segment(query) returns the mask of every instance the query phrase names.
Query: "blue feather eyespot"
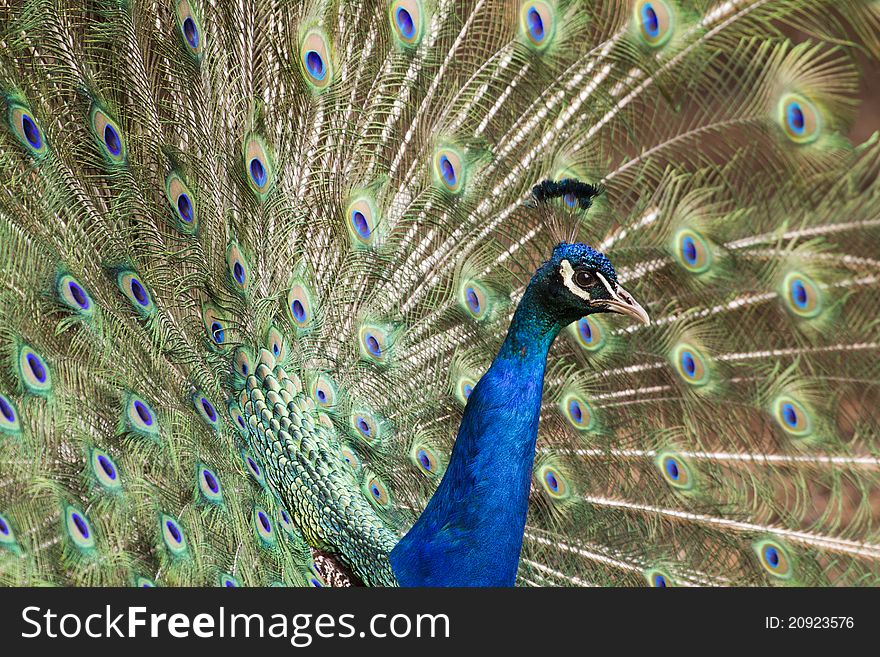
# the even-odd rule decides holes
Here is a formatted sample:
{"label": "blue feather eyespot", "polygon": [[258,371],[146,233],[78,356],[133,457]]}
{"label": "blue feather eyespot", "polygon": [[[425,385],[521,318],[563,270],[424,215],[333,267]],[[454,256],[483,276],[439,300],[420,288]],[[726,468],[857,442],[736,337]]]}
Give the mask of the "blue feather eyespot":
{"label": "blue feather eyespot", "polygon": [[562,499],[567,498],[570,494],[570,487],[567,480],[563,475],[559,469],[549,465],[543,465],[538,470],[538,479],[542,488],[551,498],[558,499]]}
{"label": "blue feather eyespot", "polygon": [[712,251],[705,239],[695,231],[688,229],[682,229],[675,235],[675,242],[674,255],[678,263],[687,270],[693,273],[702,273],[709,269],[712,263]]}
{"label": "blue feather eyespot", "polygon": [[782,297],[788,310],[798,317],[812,318],[818,315],[822,310],[822,297],[818,285],[806,275],[796,271],[788,273],[783,282],[783,292]]}
{"label": "blue feather eyespot", "polygon": [[229,574],[224,573],[219,576],[219,586],[226,588],[235,588],[240,587],[240,583],[236,578]]}
{"label": "blue feather eyespot", "polygon": [[196,232],[198,225],[198,214],[194,195],[177,172],[172,171],[165,177],[165,195],[175,219],[174,223],[178,230],[187,234],[192,234]]}
{"label": "blue feather eyespot", "polygon": [[56,289],[61,302],[81,316],[87,318],[92,317],[94,313],[94,304],[90,295],[78,280],[71,275],[63,272],[57,276],[56,283]]}
{"label": "blue feather eyespot", "polygon": [[477,281],[471,280],[466,282],[461,286],[460,293],[460,304],[469,315],[475,319],[482,319],[486,317],[490,308],[490,304],[488,295],[484,287]]}
{"label": "blue feather eyespot", "polygon": [[221,425],[221,421],[216,409],[212,402],[208,399],[204,393],[197,392],[190,397],[194,407],[200,417],[213,429],[218,430]]}
{"label": "blue feather eyespot", "polygon": [[114,492],[121,489],[121,479],[116,465],[108,453],[97,449],[92,449],[90,456],[90,464],[93,475],[98,483],[107,491]]}
{"label": "blue feather eyespot", "polygon": [[246,451],[242,451],[241,453],[244,464],[250,476],[253,477],[256,482],[265,488],[266,486],[263,469],[254,457]]}
{"label": "blue feather eyespot", "polygon": [[90,112],[90,118],[93,131],[98,142],[101,147],[106,159],[111,163],[116,164],[124,162],[126,155],[126,146],[119,127],[98,105],[93,105]]}
{"label": "blue feather eyespot", "polygon": [[286,534],[291,537],[297,537],[297,530],[288,511],[283,508],[279,508],[277,515],[277,519],[279,524]]}
{"label": "blue feather eyespot", "polygon": [[64,512],[64,525],[67,536],[75,547],[81,551],[90,551],[94,549],[96,544],[94,533],[92,528],[86,516],[78,509],[69,505]]}
{"label": "blue feather eyespot", "polygon": [[668,41],[673,32],[674,23],[671,7],[663,0],[642,0],[635,3],[634,12],[634,19],[640,34],[646,44],[651,47],[660,47]]}
{"label": "blue feather eyespot", "polygon": [[336,404],[336,387],[334,382],[325,374],[321,374],[315,379],[311,390],[314,401],[321,407],[330,407]]}
{"label": "blue feather eyespot", "polygon": [[397,0],[389,5],[389,18],[393,31],[403,46],[413,46],[419,43],[423,34],[424,16],[422,3],[418,0]]}
{"label": "blue feather eyespot", "polygon": [[372,244],[375,239],[375,231],[377,223],[377,214],[375,205],[372,199],[366,196],[359,196],[350,203],[346,210],[347,225],[350,233],[355,239],[355,243],[366,246]]}
{"label": "blue feather eyespot", "polygon": [[365,484],[365,488],[368,499],[376,506],[382,508],[388,507],[390,503],[390,498],[389,493],[385,485],[376,475],[366,480]]}
{"label": "blue feather eyespot", "polygon": [[129,270],[122,270],[117,274],[116,281],[118,287],[142,317],[148,317],[152,315],[156,312],[156,307],[151,294],[143,282],[137,274]]}
{"label": "blue feather eyespot", "polygon": [[764,539],[755,542],[752,547],[765,571],[775,577],[786,580],[791,579],[794,574],[794,564],[788,550],[780,542],[770,539]]}
{"label": "blue feather eyespot", "polygon": [[386,361],[388,345],[388,337],[385,331],[378,327],[368,325],[360,328],[359,333],[359,342],[362,356],[368,360],[380,363]]}
{"label": "blue feather eyespot", "polygon": [[286,344],[283,336],[277,328],[273,326],[269,330],[267,338],[267,342],[268,348],[278,362],[282,361],[286,355]]}
{"label": "blue feather eyespot", "polygon": [[468,400],[474,389],[477,383],[474,379],[464,376],[459,378],[457,382],[456,381],[455,394],[456,398],[464,405],[466,405]]}
{"label": "blue feather eyespot", "polygon": [[461,192],[464,186],[465,172],[463,166],[463,158],[458,152],[450,148],[440,148],[435,153],[433,160],[433,165],[436,182],[442,189],[450,193],[455,194]]}
{"label": "blue feather eyespot", "polygon": [[326,586],[326,582],[317,571],[317,569],[313,567],[313,568],[303,572],[303,575],[308,586],[315,588],[321,588]]}
{"label": "blue feather eyespot", "polygon": [[24,387],[29,393],[37,395],[47,395],[51,389],[52,385],[51,373],[44,359],[30,347],[26,345],[22,345],[19,350],[17,361],[20,379]]}
{"label": "blue feather eyespot", "polygon": [[801,95],[791,93],[783,95],[780,99],[778,107],[778,120],[787,137],[792,141],[798,144],[807,144],[813,142],[819,137],[821,130],[821,114],[814,104]]}
{"label": "blue feather eyespot", "polygon": [[258,507],[253,510],[253,522],[258,537],[265,546],[273,546],[276,542],[276,533],[270,519],[269,514],[263,509]]}
{"label": "blue feather eyespot", "polygon": [[19,433],[21,428],[16,406],[9,397],[0,394],[0,432],[15,435]]}
{"label": "blue feather eyespot", "polygon": [[378,438],[379,432],[377,423],[375,419],[370,413],[364,412],[354,412],[351,417],[351,423],[358,436],[368,443],[374,443]]}
{"label": "blue feather eyespot", "polygon": [[214,346],[219,347],[223,347],[230,337],[227,328],[226,321],[221,318],[217,309],[211,305],[206,305],[203,309],[203,323],[209,339]]}
{"label": "blue feather eyespot", "polygon": [[187,541],[183,530],[178,521],[166,514],[162,514],[160,521],[160,529],[163,541],[172,556],[178,557],[186,553],[187,549]]}
{"label": "blue feather eyespot", "polygon": [[6,517],[0,514],[0,547],[4,547],[8,549],[14,548],[17,544],[16,538],[10,522]]}
{"label": "blue feather eyespot", "polygon": [[195,14],[191,5],[188,0],[180,0],[177,4],[176,11],[177,19],[183,46],[188,53],[197,60],[202,56],[204,48],[204,40],[200,22]]}
{"label": "blue feather eyespot", "polygon": [[152,580],[142,576],[140,576],[135,579],[134,586],[138,588],[154,588],[158,585]]}
{"label": "blue feather eyespot", "polygon": [[594,427],[594,415],[589,404],[579,396],[574,394],[569,394],[564,396],[561,402],[561,409],[564,415],[571,425],[577,429],[586,431]]}
{"label": "blue feather eyespot", "polygon": [[273,166],[266,147],[262,140],[254,135],[247,139],[244,149],[244,161],[246,178],[249,186],[259,199],[264,199],[270,191],[274,181]]}
{"label": "blue feather eyespot", "polygon": [[436,477],[442,472],[443,468],[435,451],[428,446],[417,441],[411,448],[409,452],[409,456],[410,460],[422,473],[431,477]]}
{"label": "blue feather eyespot", "polygon": [[215,473],[206,466],[202,465],[197,468],[197,480],[199,492],[202,499],[211,504],[220,504],[223,500],[222,490],[219,479]]}
{"label": "blue feather eyespot", "polygon": [[695,483],[690,467],[681,456],[667,452],[662,452],[657,457],[655,462],[666,482],[673,487],[683,491],[692,489]]}
{"label": "blue feather eyespot", "polygon": [[680,344],[673,349],[672,360],[677,372],[684,380],[687,383],[694,386],[700,386],[708,383],[709,378],[705,360],[702,354],[694,347],[688,344]]}
{"label": "blue feather eyespot", "polygon": [[8,103],[7,120],[12,132],[20,143],[37,159],[44,157],[49,151],[42,131],[32,112],[25,105],[10,101]]}
{"label": "blue feather eyespot", "polygon": [[657,588],[666,588],[675,586],[674,580],[670,577],[668,573],[658,569],[650,569],[644,572],[645,578],[650,586]]}
{"label": "blue feather eyespot", "polygon": [[157,415],[149,403],[144,399],[134,394],[129,394],[125,401],[125,423],[128,430],[154,439],[158,436],[160,429]]}
{"label": "blue feather eyespot", "polygon": [[242,414],[240,405],[236,401],[232,400],[228,402],[227,407],[230,419],[233,425],[239,432],[242,436],[247,437],[249,433],[248,430],[248,424],[243,414]]}
{"label": "blue feather eyespot", "polygon": [[318,29],[313,29],[307,33],[300,48],[300,61],[305,80],[316,90],[323,90],[332,82],[333,74],[329,43],[324,33]]}
{"label": "blue feather eyespot", "polygon": [[360,458],[354,450],[344,445],[340,450],[340,454],[342,459],[352,470],[357,471],[363,466]]}
{"label": "blue feather eyespot", "polygon": [[606,339],[606,332],[600,320],[590,316],[584,316],[573,325],[573,328],[576,333],[578,344],[584,349],[591,352],[596,352],[604,346]]}
{"label": "blue feather eyespot", "polygon": [[250,280],[250,270],[247,261],[238,244],[232,241],[227,250],[227,262],[230,279],[235,288],[242,291],[246,290]]}
{"label": "blue feather eyespot", "polygon": [[310,322],[312,318],[312,307],[311,298],[303,283],[297,282],[292,285],[288,294],[287,305],[288,312],[295,325],[300,328],[306,327]]}
{"label": "blue feather eyespot", "polygon": [[773,413],[776,420],[783,430],[793,436],[800,438],[808,436],[812,433],[812,425],[809,413],[803,404],[790,396],[782,395],[776,399],[773,405]]}
{"label": "blue feather eyespot", "polygon": [[235,353],[233,365],[234,370],[237,375],[243,378],[246,378],[252,374],[254,374],[255,366],[253,358],[249,350],[244,347],[238,347]]}
{"label": "blue feather eyespot", "polygon": [[553,8],[547,2],[525,2],[521,4],[520,15],[520,26],[528,44],[537,49],[544,49],[551,41],[556,28],[555,15]]}

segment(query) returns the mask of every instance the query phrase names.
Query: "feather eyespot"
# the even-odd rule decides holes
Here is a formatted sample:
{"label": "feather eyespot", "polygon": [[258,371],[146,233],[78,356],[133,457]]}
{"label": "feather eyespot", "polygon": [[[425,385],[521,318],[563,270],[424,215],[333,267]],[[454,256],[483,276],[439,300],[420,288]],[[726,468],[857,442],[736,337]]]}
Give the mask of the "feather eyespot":
{"label": "feather eyespot", "polygon": [[389,5],[389,18],[393,32],[404,46],[413,46],[418,44],[422,37],[423,31],[423,10],[422,3],[418,0],[397,0]]}
{"label": "feather eyespot", "polygon": [[540,483],[543,489],[551,498],[558,499],[564,499],[570,495],[570,487],[567,480],[558,468],[548,465],[544,465],[539,468],[538,477]]}
{"label": "feather eyespot", "polygon": [[125,401],[125,425],[128,430],[154,439],[159,433],[159,425],[157,416],[154,410],[146,400],[134,394],[129,394]]}
{"label": "feather eyespot", "polygon": [[381,363],[386,361],[388,342],[388,337],[385,331],[378,327],[374,326],[364,326],[359,331],[359,336],[361,352],[365,358],[374,362]]}
{"label": "feather eyespot", "polygon": [[787,549],[780,543],[774,540],[768,539],[760,540],[753,544],[753,548],[763,568],[771,575],[777,578],[786,580],[792,578],[794,574],[793,561]]}
{"label": "feather eyespot", "polygon": [[48,146],[38,122],[29,108],[22,104],[11,101],[8,104],[7,120],[10,127],[17,140],[26,148],[31,155],[38,159],[44,157],[48,152]]}
{"label": "feather eyespot", "polygon": [[123,270],[118,273],[116,278],[117,286],[142,317],[148,317],[152,315],[157,311],[151,294],[143,282],[135,272],[128,270]]}
{"label": "feather eyespot", "polygon": [[457,381],[455,389],[455,396],[462,404],[466,405],[469,398],[473,392],[477,382],[470,377],[464,376]]}
{"label": "feather eyespot", "polygon": [[372,199],[366,196],[360,196],[352,201],[349,205],[346,211],[348,229],[356,241],[355,243],[365,246],[373,243],[375,235],[376,219],[377,214]]}
{"label": "feather eyespot", "polygon": [[282,361],[285,357],[287,353],[285,340],[282,334],[278,328],[272,326],[269,330],[267,338],[268,349],[276,359],[276,363]]}
{"label": "feather eyespot", "polygon": [[272,162],[265,144],[259,137],[251,136],[246,141],[244,149],[244,162],[246,179],[249,186],[260,200],[264,199],[268,194],[274,182],[274,171]]}
{"label": "feather eyespot", "polygon": [[676,234],[675,241],[674,255],[681,266],[693,273],[702,273],[709,269],[712,263],[712,251],[704,238],[693,230],[683,229]]}
{"label": "feather eyespot", "polygon": [[209,425],[212,429],[216,430],[220,428],[221,422],[215,407],[207,398],[203,393],[197,392],[191,397],[191,401],[195,409],[204,422]]}
{"label": "feather eyespot", "polygon": [[267,546],[271,546],[275,544],[276,540],[276,535],[268,513],[263,509],[258,507],[254,509],[253,516],[254,525],[257,535],[262,543]]}
{"label": "feather eyespot", "polygon": [[434,172],[436,180],[441,189],[453,194],[461,192],[464,186],[465,174],[462,155],[450,148],[442,148],[437,150],[434,157]]}
{"label": "feather eyespot", "polygon": [[224,573],[219,576],[219,586],[225,588],[235,588],[240,587],[240,583],[236,578],[229,574]]}
{"label": "feather eyespot", "polygon": [[298,282],[293,284],[288,294],[287,307],[289,315],[297,327],[304,328],[309,324],[312,318],[312,305],[310,295],[303,284]]}
{"label": "feather eyespot", "polygon": [[220,482],[217,476],[212,470],[205,466],[200,466],[197,470],[197,482],[200,495],[203,500],[211,504],[218,504],[223,501],[223,496]]}
{"label": "feather eyespot", "polygon": [[90,456],[90,464],[92,472],[97,482],[105,489],[109,491],[118,491],[121,487],[121,480],[119,476],[117,467],[111,457],[107,453],[97,449],[93,449]]}
{"label": "feather eyespot", "polygon": [[808,318],[816,317],[822,311],[822,298],[820,290],[817,284],[807,276],[798,272],[790,272],[783,281],[783,298],[789,311],[799,317]]}
{"label": "feather eyespot", "polygon": [[784,395],[776,399],[773,406],[775,419],[784,431],[796,437],[806,437],[812,433],[812,425],[809,413],[803,404],[792,397]]}
{"label": "feather eyespot", "polygon": [[488,296],[485,289],[481,285],[475,281],[469,281],[462,286],[461,293],[461,301],[462,305],[469,315],[475,319],[481,319],[487,316],[489,308],[489,303]]}
{"label": "feather eyespot", "polygon": [[230,339],[226,321],[219,316],[218,311],[214,306],[206,305],[203,310],[203,322],[208,338],[215,347],[223,347]]}
{"label": "feather eyespot", "polygon": [[292,537],[296,537],[297,532],[290,515],[287,510],[283,508],[279,508],[277,516],[279,524],[288,536]]}
{"label": "feather eyespot", "polygon": [[177,5],[176,10],[178,24],[183,44],[185,48],[194,58],[199,59],[203,53],[204,47],[204,39],[202,33],[200,22],[195,14],[191,5],[188,0],[180,0]]}
{"label": "feather eyespot", "polygon": [[17,541],[10,522],[6,517],[0,514],[0,547],[15,550],[17,546]]}
{"label": "feather eyespot", "polygon": [[134,584],[135,588],[154,588],[157,586],[155,582],[147,577],[140,576],[135,579]]}
{"label": "feather eyespot", "polygon": [[351,420],[353,426],[358,435],[364,440],[369,443],[374,443],[378,438],[378,426],[375,420],[369,413],[363,412],[353,413]]}
{"label": "feather eyespot", "polygon": [[116,122],[97,105],[93,105],[90,114],[90,119],[95,136],[106,158],[112,163],[116,164],[124,162],[126,155],[126,148],[122,133]]}
{"label": "feather eyespot", "polygon": [[387,507],[390,503],[390,498],[388,490],[382,481],[378,477],[374,476],[367,480],[365,485],[368,497],[373,504],[378,507]]}
{"label": "feather eyespot", "polygon": [[227,262],[230,279],[235,287],[241,291],[246,290],[250,279],[250,271],[249,266],[245,257],[239,246],[236,242],[231,242],[227,250]]}
{"label": "feather eyespot", "polygon": [[176,227],[183,233],[192,234],[196,232],[198,225],[198,214],[194,196],[179,174],[173,171],[166,176],[165,185],[165,194],[174,215]]}
{"label": "feather eyespot", "polygon": [[64,524],[67,536],[75,547],[82,551],[90,551],[95,548],[96,543],[94,533],[90,523],[85,515],[78,509],[70,506],[66,508],[64,515]]}
{"label": "feather eyespot", "polygon": [[807,144],[813,142],[819,137],[821,130],[821,115],[816,106],[804,97],[798,94],[789,93],[784,95],[779,101],[778,120],[787,137],[792,141],[798,144]]}
{"label": "feather eyespot", "polygon": [[17,360],[20,379],[25,389],[32,394],[46,396],[52,388],[51,373],[44,359],[28,345],[21,345]]}
{"label": "feather eyespot", "polygon": [[14,435],[20,433],[20,423],[16,406],[7,396],[0,394],[0,432]]}
{"label": "feather eyespot", "polygon": [[578,341],[581,347],[588,351],[594,352],[599,350],[605,343],[605,331],[601,323],[598,319],[588,316],[583,317],[574,325]]}
{"label": "feather eyespot", "polygon": [[163,513],[160,519],[160,529],[163,541],[172,556],[178,557],[186,553],[187,549],[187,541],[183,530],[180,524],[175,519]]}
{"label": "feather eyespot", "polygon": [[656,569],[650,569],[644,573],[645,578],[651,587],[660,588],[666,588],[676,586],[673,580],[666,572]]}
{"label": "feather eyespot", "polygon": [[94,305],[90,295],[78,280],[69,274],[63,274],[58,276],[56,286],[60,301],[78,314],[86,318],[91,317],[94,313]]}
{"label": "feather eyespot", "polygon": [[574,427],[580,430],[588,430],[592,428],[594,423],[594,418],[592,410],[589,404],[576,394],[569,394],[562,399],[561,408],[564,415],[570,424]]}
{"label": "feather eyespot", "polygon": [[705,359],[701,353],[694,347],[687,344],[680,344],[673,351],[673,362],[677,372],[684,380],[688,384],[694,386],[701,386],[707,384],[709,379]]}
{"label": "feather eyespot", "polygon": [[537,49],[544,49],[551,41],[556,28],[554,10],[547,2],[525,2],[521,5],[520,14],[520,26],[528,44]]}
{"label": "feather eyespot", "polygon": [[333,71],[329,43],[325,34],[320,29],[313,29],[307,33],[300,48],[300,63],[305,80],[317,91],[324,90],[333,80]]}
{"label": "feather eyespot", "polygon": [[689,490],[693,488],[694,482],[690,467],[680,456],[666,452],[659,455],[655,461],[665,481],[671,486],[679,490]]}
{"label": "feather eyespot", "polygon": [[409,454],[411,462],[424,474],[433,477],[437,476],[441,472],[442,468],[437,455],[434,450],[422,443],[417,443],[412,446]]}
{"label": "feather eyespot", "polygon": [[636,25],[638,26],[640,35],[648,46],[656,48],[665,44],[673,33],[673,15],[671,9],[664,0],[643,0],[636,3],[634,8]]}
{"label": "feather eyespot", "polygon": [[340,451],[341,458],[349,467],[356,471],[360,469],[363,464],[357,454],[351,448],[343,446]]}
{"label": "feather eyespot", "polygon": [[320,374],[315,380],[312,386],[312,397],[317,404],[322,407],[330,407],[336,405],[336,387],[334,382],[325,374]]}

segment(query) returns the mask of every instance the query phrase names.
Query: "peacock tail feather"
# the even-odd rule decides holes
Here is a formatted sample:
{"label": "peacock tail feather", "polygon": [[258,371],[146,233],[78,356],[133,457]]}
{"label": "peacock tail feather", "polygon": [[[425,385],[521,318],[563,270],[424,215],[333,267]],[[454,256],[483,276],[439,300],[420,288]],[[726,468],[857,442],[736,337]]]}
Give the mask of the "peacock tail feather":
{"label": "peacock tail feather", "polygon": [[[467,399],[495,356],[531,276],[559,241],[584,242],[609,255],[620,278],[652,315],[646,327],[609,315],[585,317],[564,331],[549,353],[518,585],[880,585],[880,295],[880,185],[880,139],[851,140],[849,130],[859,115],[860,68],[880,56],[880,4],[866,0],[600,0],[360,0],[28,0],[0,5],[0,84],[5,124],[0,140],[0,584],[320,586],[331,582],[333,558],[366,585],[396,584],[387,554],[415,521],[442,479]],[[541,200],[532,188],[542,181],[587,181],[605,189],[587,208],[572,194]]]}

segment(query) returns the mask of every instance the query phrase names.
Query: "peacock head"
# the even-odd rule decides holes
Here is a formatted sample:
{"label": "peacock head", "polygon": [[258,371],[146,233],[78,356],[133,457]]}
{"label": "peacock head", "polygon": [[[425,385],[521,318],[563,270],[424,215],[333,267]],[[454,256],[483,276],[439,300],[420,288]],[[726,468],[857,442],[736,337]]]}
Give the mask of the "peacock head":
{"label": "peacock head", "polygon": [[552,257],[542,265],[532,280],[530,286],[548,310],[564,325],[571,323],[586,315],[598,313],[615,313],[625,315],[645,324],[649,323],[648,313],[618,282],[616,273],[609,259],[603,254],[584,244],[561,243],[554,249]]}

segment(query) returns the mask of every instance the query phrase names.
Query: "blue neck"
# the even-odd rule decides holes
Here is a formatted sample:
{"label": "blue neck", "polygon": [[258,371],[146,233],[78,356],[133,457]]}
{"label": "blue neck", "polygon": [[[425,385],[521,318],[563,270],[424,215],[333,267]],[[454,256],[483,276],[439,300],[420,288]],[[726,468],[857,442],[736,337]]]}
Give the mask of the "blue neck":
{"label": "blue neck", "polygon": [[420,518],[390,554],[392,567],[400,584],[406,586],[512,586],[515,581],[527,511],[547,354],[562,326],[543,306],[533,286],[529,286],[515,313],[506,339],[490,368],[475,387],[468,400],[448,467],[440,484]]}

